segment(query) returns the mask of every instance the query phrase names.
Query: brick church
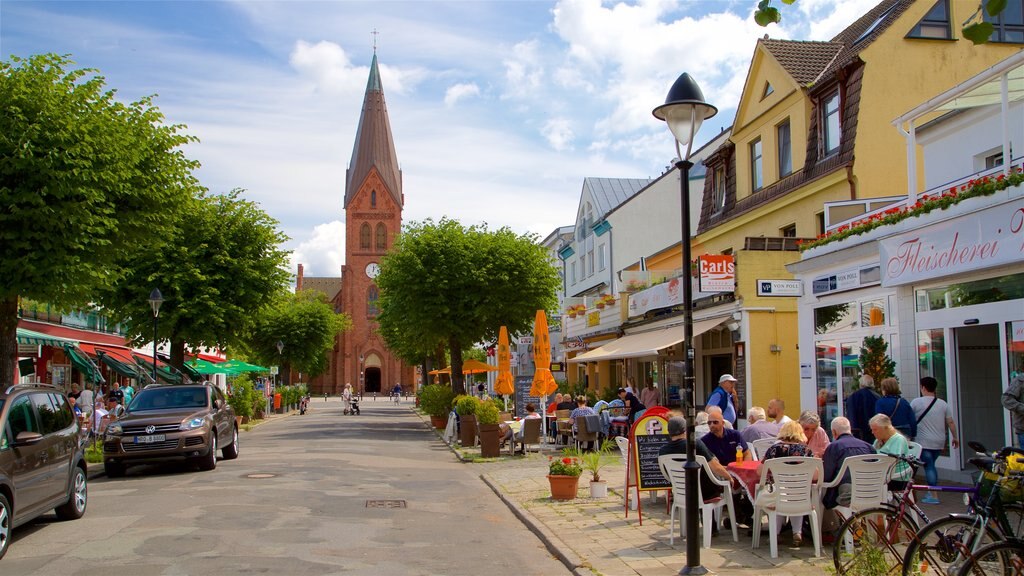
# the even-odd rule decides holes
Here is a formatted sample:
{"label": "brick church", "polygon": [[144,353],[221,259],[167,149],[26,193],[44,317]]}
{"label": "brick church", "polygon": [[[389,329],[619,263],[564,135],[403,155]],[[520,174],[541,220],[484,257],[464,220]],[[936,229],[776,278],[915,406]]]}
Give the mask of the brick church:
{"label": "brick church", "polygon": [[352,320],[352,327],[337,338],[334,348],[329,354],[328,371],[310,381],[310,394],[340,393],[346,383],[351,383],[354,390],[370,393],[389,393],[396,383],[410,391],[415,373],[387,349],[383,340],[377,333],[378,291],[375,282],[381,260],[400,232],[404,200],[401,174],[391,131],[375,51],[372,61],[354,146],[346,177],[343,207],[345,214],[345,258],[340,277],[304,277],[302,264],[298,266],[296,290],[312,289],[324,292],[332,301],[335,311],[348,313]]}

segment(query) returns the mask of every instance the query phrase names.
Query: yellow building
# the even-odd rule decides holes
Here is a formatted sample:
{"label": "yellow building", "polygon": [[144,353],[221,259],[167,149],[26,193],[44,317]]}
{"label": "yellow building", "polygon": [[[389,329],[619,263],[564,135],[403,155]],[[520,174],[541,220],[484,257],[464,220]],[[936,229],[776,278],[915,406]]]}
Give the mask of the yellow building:
{"label": "yellow building", "polygon": [[[978,2],[937,0],[885,0],[828,42],[761,39],[756,46],[729,139],[704,161],[708,170],[697,234],[692,243],[694,257],[704,254],[733,254],[736,262],[735,301],[695,314],[695,318],[728,314],[740,323],[733,337],[731,365],[747,407],[766,404],[773,396],[785,399],[790,417],[815,406],[801,406],[796,299],[786,291],[794,289],[784,265],[798,260],[798,239],[818,237],[831,222],[844,220],[907,196],[906,141],[890,122],[898,115],[1020,50],[1021,44],[1009,42],[1023,26],[1008,9],[990,43],[976,46],[960,37],[959,25],[977,9]],[[728,349],[711,341],[713,330],[695,339],[698,402],[710,392],[724,368],[721,359],[710,361]],[[679,269],[679,245],[647,259],[650,269]],[[822,204],[843,201],[827,215]],[[759,288],[773,290],[776,295],[759,295]],[[711,355],[704,347],[718,345]]]}

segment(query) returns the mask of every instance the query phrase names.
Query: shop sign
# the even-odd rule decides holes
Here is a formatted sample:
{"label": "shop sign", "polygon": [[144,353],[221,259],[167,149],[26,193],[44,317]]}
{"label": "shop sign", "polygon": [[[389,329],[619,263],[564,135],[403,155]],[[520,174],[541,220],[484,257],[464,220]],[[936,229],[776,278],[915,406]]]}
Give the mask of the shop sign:
{"label": "shop sign", "polygon": [[699,291],[704,292],[733,292],[735,288],[735,270],[734,257],[730,255],[703,255],[698,258],[699,272]]}
{"label": "shop sign", "polygon": [[801,281],[797,280],[760,280],[757,281],[757,292],[758,296],[802,296],[803,292],[802,289],[803,285]]}
{"label": "shop sign", "polygon": [[599,326],[600,322],[600,318],[601,314],[600,311],[595,311],[587,314],[586,321],[586,327],[594,327]]}
{"label": "shop sign", "polygon": [[566,340],[563,344],[565,348],[569,349],[588,350],[589,347],[586,341],[583,340],[582,337],[577,336],[577,337]]}
{"label": "shop sign", "polygon": [[816,295],[851,290],[871,285],[878,284],[880,277],[880,269],[878,264],[858,269],[848,270],[822,277],[816,278],[812,281],[812,293]]}
{"label": "shop sign", "polygon": [[550,364],[550,371],[553,372],[562,372],[564,371],[564,367],[563,363],[559,362],[554,362]]}
{"label": "shop sign", "polygon": [[879,244],[883,286],[894,286],[934,279],[939,276],[951,275],[1024,261],[1024,198],[992,207],[881,240]]}
{"label": "shop sign", "polygon": [[518,339],[518,343],[521,345],[532,345],[533,341],[533,337],[531,336],[520,336]]}

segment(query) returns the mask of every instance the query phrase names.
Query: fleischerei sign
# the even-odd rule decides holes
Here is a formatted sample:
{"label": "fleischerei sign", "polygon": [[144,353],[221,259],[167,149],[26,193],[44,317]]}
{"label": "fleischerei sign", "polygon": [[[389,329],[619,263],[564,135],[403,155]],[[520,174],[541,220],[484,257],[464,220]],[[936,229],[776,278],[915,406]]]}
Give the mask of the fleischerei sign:
{"label": "fleischerei sign", "polygon": [[1024,198],[1013,201],[881,240],[880,245],[881,282],[883,286],[896,286],[976,270],[1024,261]]}

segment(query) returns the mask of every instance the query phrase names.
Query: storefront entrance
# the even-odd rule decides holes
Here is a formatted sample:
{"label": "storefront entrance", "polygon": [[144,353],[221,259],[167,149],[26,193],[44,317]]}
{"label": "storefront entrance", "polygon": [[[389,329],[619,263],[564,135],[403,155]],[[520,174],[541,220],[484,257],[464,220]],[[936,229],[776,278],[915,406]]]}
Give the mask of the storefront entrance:
{"label": "storefront entrance", "polygon": [[[955,357],[960,410],[961,438],[965,445],[969,441],[979,441],[992,451],[1004,446],[1006,436],[1005,411],[1000,401],[1003,388],[1000,357],[999,326],[994,324],[953,328]],[[967,458],[974,456],[973,450],[960,450],[963,468],[968,468]]]}

